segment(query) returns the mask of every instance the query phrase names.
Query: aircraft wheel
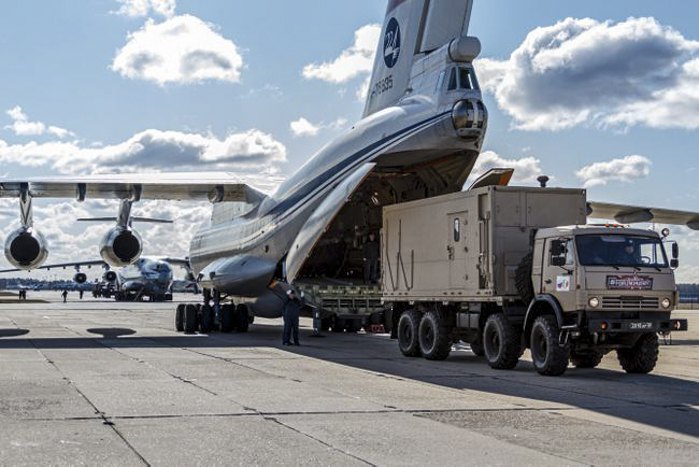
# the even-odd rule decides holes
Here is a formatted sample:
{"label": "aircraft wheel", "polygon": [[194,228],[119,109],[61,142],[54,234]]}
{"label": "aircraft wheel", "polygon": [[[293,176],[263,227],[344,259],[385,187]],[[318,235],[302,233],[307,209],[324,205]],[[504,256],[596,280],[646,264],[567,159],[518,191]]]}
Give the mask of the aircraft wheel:
{"label": "aircraft wheel", "polygon": [[211,332],[213,328],[213,320],[214,322],[213,309],[209,305],[205,305],[201,307],[199,325],[199,329],[201,333],[207,334]]}
{"label": "aircraft wheel", "polygon": [[184,316],[184,332],[187,334],[194,334],[197,329],[197,309],[195,305],[191,304],[187,304],[185,307]]}
{"label": "aircraft wheel", "polygon": [[221,332],[228,333],[233,331],[234,327],[234,321],[235,309],[232,304],[221,305]]}
{"label": "aircraft wheel", "polygon": [[248,332],[249,324],[250,324],[249,319],[249,313],[247,305],[241,304],[236,307],[236,327],[238,332],[244,333]]}
{"label": "aircraft wheel", "polygon": [[175,328],[177,332],[184,332],[184,318],[185,304],[178,304],[175,311]]}

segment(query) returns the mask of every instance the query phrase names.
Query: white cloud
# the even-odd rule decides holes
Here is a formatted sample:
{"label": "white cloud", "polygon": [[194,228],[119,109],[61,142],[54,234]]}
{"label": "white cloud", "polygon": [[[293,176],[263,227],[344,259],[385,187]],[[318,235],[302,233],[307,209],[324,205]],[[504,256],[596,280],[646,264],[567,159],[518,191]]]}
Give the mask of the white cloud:
{"label": "white cloud", "polygon": [[328,124],[322,123],[315,124],[303,117],[290,123],[290,128],[295,137],[310,136],[316,136],[322,129],[337,129],[341,128],[347,124],[347,120],[343,118],[339,118],[333,122]]}
{"label": "white cloud", "polygon": [[[362,27],[356,31],[353,45],[342,52],[338,57],[331,61],[318,64],[310,64],[305,66],[302,73],[306,79],[316,79],[335,84],[346,83],[358,77],[370,74],[373,67],[374,59],[381,32],[381,24],[370,24]],[[369,85],[369,75],[357,91],[358,98],[362,99],[366,97],[366,91]]]}
{"label": "white cloud", "polygon": [[211,25],[194,16],[188,15],[180,15],[168,19],[161,23],[157,23],[149,19],[141,30],[129,34],[127,43],[116,55],[111,66],[112,70],[131,79],[139,79],[154,82],[161,86],[169,83],[186,84],[197,83],[207,80],[217,80],[235,83],[239,82],[243,61],[236,44],[220,35]]}
{"label": "white cloud", "polygon": [[647,177],[650,173],[651,162],[648,158],[637,155],[631,155],[623,158],[602,162],[597,162],[582,168],[576,172],[576,176],[583,182],[585,187],[604,185],[611,181],[619,181],[628,183],[640,178]]}
{"label": "white cloud", "polygon": [[137,17],[144,17],[148,16],[152,13],[168,18],[174,16],[176,5],[176,0],[117,0],[121,5],[119,9],[115,13],[117,14],[134,18]]}
{"label": "white cloud", "polygon": [[0,163],[12,163],[30,167],[49,167],[65,174],[149,171],[202,170],[226,170],[259,175],[261,181],[277,171],[278,165],[286,161],[286,147],[271,135],[255,129],[231,134],[222,140],[210,134],[187,133],[152,129],[143,131],[120,143],[98,147],[87,144],[54,141],[45,143],[9,144],[0,139]]}
{"label": "white cloud", "polygon": [[523,184],[532,184],[537,183],[537,178],[543,173],[540,164],[540,160],[534,157],[527,157],[516,159],[507,159],[492,151],[485,151],[479,155],[473,170],[466,182],[465,187],[467,188],[481,176],[491,169],[496,168],[512,168],[515,170],[512,182]]}
{"label": "white cloud", "polygon": [[653,18],[633,18],[617,23],[568,18],[552,26],[535,28],[507,60],[482,59],[477,61],[480,80],[485,90],[494,94],[499,106],[513,118],[515,127],[524,130],[559,130],[579,125],[627,127],[633,125],[644,125],[655,128],[699,128],[699,42],[686,39],[677,31],[661,24]]}
{"label": "white cloud", "polygon": [[297,120],[290,122],[290,128],[294,136],[316,136],[320,130],[318,126],[313,124],[305,118],[302,117]]}
{"label": "white cloud", "polygon": [[49,126],[39,121],[30,121],[27,115],[20,106],[16,106],[6,111],[6,113],[14,122],[10,125],[5,126],[5,129],[11,130],[15,135],[22,136],[39,136],[48,133],[62,139],[69,136],[75,136],[73,133],[67,130],[53,125]]}

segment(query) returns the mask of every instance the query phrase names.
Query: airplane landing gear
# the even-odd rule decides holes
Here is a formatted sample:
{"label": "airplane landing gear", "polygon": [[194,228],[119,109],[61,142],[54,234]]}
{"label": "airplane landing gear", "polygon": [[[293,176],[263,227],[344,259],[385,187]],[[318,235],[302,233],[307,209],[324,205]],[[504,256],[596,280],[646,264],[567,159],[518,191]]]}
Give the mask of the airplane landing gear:
{"label": "airplane landing gear", "polygon": [[175,311],[175,331],[192,334],[198,331],[203,334],[207,334],[213,331],[218,331],[226,333],[234,331],[242,333],[247,332],[254,319],[249,310],[248,306],[244,304],[235,305],[231,304],[221,305],[220,300],[220,294],[217,290],[203,289],[203,304],[179,304]]}

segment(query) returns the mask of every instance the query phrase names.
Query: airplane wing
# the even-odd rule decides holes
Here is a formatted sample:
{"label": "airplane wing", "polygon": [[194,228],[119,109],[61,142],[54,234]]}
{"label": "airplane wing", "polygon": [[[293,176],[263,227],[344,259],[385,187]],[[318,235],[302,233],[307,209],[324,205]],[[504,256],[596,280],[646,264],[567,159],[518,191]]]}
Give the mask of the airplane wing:
{"label": "airplane wing", "polygon": [[[109,267],[106,262],[101,260],[90,260],[86,261],[70,262],[45,265],[32,269],[35,270],[43,270],[60,269],[75,268],[77,269],[83,267],[91,268],[93,266],[98,266],[106,268],[110,268]],[[27,271],[24,269],[10,269],[0,270],[0,273],[20,272]]]}
{"label": "airplane wing", "polygon": [[30,178],[23,180],[8,180],[0,179],[0,198],[18,198],[26,189],[33,198],[75,198],[81,201],[90,198],[100,199],[165,200],[208,200],[212,202],[233,201],[256,203],[267,197],[264,193],[248,185],[235,180],[234,175],[227,173],[158,173],[156,174],[127,174],[63,177],[52,177]]}
{"label": "airplane wing", "polygon": [[682,225],[694,230],[699,230],[699,212],[693,212],[654,208],[594,202],[588,202],[588,217],[607,219],[613,219],[621,224],[644,223],[657,223],[675,225]]}

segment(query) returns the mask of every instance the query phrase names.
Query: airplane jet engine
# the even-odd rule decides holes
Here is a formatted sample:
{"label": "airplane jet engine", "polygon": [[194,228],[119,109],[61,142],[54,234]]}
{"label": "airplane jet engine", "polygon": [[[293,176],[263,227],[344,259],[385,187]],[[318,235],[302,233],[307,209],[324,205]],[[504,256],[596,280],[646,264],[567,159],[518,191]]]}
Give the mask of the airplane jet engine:
{"label": "airplane jet engine", "polygon": [[115,227],[105,235],[100,244],[100,254],[103,260],[112,267],[124,267],[129,265],[136,261],[140,256],[142,251],[142,241],[140,236],[135,230],[119,227]]}
{"label": "airplane jet engine", "polygon": [[103,281],[110,283],[112,283],[116,282],[117,278],[117,274],[115,271],[109,270],[104,273],[102,277]]}
{"label": "airplane jet engine", "polygon": [[87,280],[87,276],[85,273],[79,272],[75,274],[73,280],[78,284],[84,284]]}
{"label": "airplane jet engine", "polygon": [[33,228],[22,227],[9,235],[5,244],[5,256],[10,263],[19,269],[30,270],[41,266],[48,257],[48,252],[46,240],[42,234]]}

